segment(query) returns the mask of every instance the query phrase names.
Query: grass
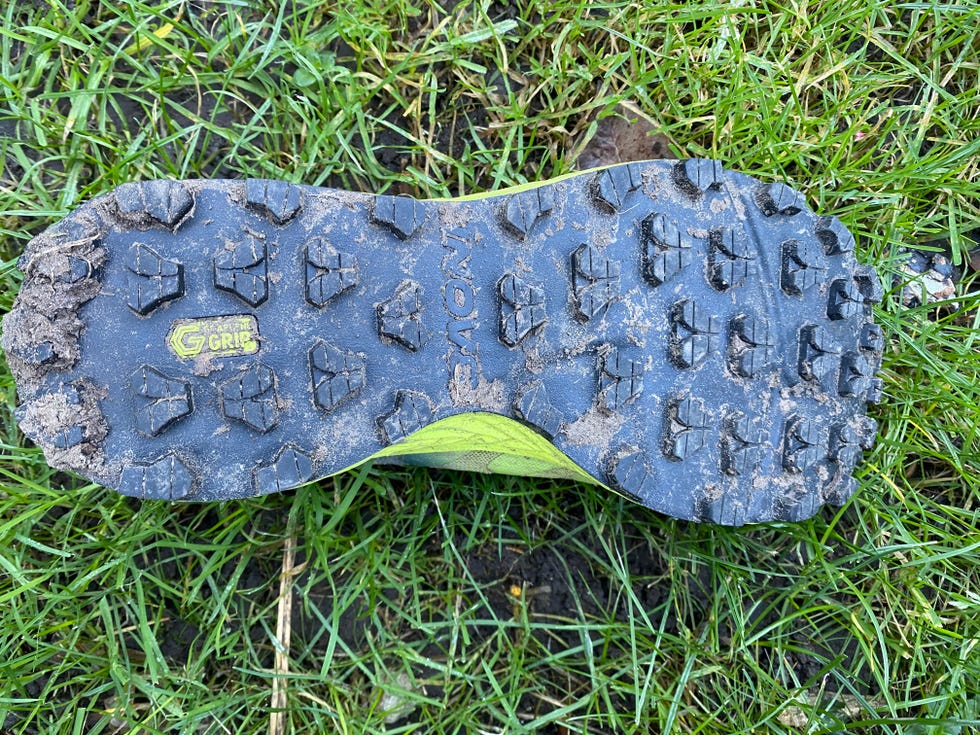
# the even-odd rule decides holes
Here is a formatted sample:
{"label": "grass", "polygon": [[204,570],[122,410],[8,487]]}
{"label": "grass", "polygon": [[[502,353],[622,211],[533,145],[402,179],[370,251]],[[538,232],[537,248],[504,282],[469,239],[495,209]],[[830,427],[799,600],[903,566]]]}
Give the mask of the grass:
{"label": "grass", "polygon": [[[980,727],[980,364],[977,280],[968,273],[949,302],[906,309],[896,281],[877,314],[887,333],[880,439],[861,469],[861,491],[848,504],[803,523],[733,529],[677,523],[585,486],[425,470],[366,469],[279,496],[207,507],[138,503],[51,470],[15,429],[13,380],[3,368],[0,451],[0,733],[486,732],[607,733],[855,732],[966,735]],[[891,284],[903,249],[948,237],[954,262],[964,263],[980,213],[980,11],[975,4],[868,1],[687,3],[479,2],[444,9],[429,0],[331,3],[157,2],[6,3],[0,14],[0,311],[9,310],[19,282],[14,260],[28,240],[79,202],[126,181],[157,176],[258,176],[433,197],[488,190],[568,172],[573,143],[625,98],[657,120],[679,155],[707,155],[762,178],[789,180],[821,211],[836,212],[860,238],[862,254]],[[289,622],[289,651],[277,643]]]}

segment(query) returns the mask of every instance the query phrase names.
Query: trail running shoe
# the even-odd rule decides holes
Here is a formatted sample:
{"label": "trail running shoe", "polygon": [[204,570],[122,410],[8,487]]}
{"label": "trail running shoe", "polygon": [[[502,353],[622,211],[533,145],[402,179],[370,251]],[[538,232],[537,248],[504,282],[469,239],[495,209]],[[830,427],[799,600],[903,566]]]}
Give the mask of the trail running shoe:
{"label": "trail running shoe", "polygon": [[855,241],[837,218],[815,216],[795,190],[725,170],[714,160],[622,164],[483,196],[441,201],[363,194],[271,181],[161,180],[127,184],[84,205],[30,242],[22,259],[23,287],[3,326],[3,346],[19,387],[19,424],[55,467],[70,470],[127,495],[154,499],[212,501],[279,492],[375,459],[501,473],[568,478],[599,484],[673,517],[726,524],[807,519],[825,503],[840,504],[856,490],[852,470],[877,433],[865,407],[881,396],[882,332],[871,316],[882,290],[874,269],[854,260]]}

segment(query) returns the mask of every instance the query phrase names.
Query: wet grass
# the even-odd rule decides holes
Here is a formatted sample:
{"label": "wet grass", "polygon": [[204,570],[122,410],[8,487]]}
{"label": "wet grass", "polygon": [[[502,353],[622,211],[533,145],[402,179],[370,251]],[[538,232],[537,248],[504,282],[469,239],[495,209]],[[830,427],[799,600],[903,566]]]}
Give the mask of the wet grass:
{"label": "wet grass", "polygon": [[0,426],[0,733],[508,732],[856,732],[967,735],[980,717],[980,486],[978,290],[968,274],[948,302],[910,309],[900,306],[900,250],[946,237],[954,262],[964,264],[980,214],[980,12],[973,3],[679,3],[644,10],[636,3],[464,3],[446,10],[430,2],[280,3],[263,10],[232,2],[8,3],[0,13],[0,310],[8,310],[19,283],[14,261],[26,241],[79,202],[125,181],[160,176],[259,176],[432,197],[489,190],[569,172],[569,150],[621,99],[631,99],[658,122],[679,155],[711,156],[763,179],[788,179],[820,211],[836,212],[860,238],[860,254],[892,284],[877,315],[887,334],[880,439],[860,471],[861,490],[843,509],[828,509],[809,522],[729,529],[674,522],[584,486],[425,470],[368,469],[279,496],[208,507],[139,503],[52,471],[16,430],[12,379],[0,372],[5,409]]}

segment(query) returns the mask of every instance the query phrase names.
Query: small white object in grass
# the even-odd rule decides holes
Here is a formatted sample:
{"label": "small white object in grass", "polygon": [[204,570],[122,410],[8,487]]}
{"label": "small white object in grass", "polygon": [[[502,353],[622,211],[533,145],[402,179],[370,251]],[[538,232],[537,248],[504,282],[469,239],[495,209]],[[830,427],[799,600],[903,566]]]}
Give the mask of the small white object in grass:
{"label": "small white object in grass", "polygon": [[391,725],[408,716],[415,710],[415,705],[405,700],[405,693],[413,690],[411,680],[406,672],[400,672],[397,677],[392,688],[382,692],[382,696],[379,705],[380,710],[387,713],[384,719],[385,724]]}
{"label": "small white object in grass", "polygon": [[952,278],[952,265],[945,256],[938,254],[929,254],[913,250],[902,265],[902,272],[908,279],[902,291],[903,306],[913,308],[922,304],[923,296],[927,304],[948,300],[955,295],[955,285]]}
{"label": "small white object in grass", "polygon": [[822,698],[825,703],[821,708],[812,710],[810,715],[798,704],[791,704],[780,711],[775,718],[783,726],[806,731],[811,725],[811,713],[815,724],[830,724],[830,717],[839,718],[850,721],[858,718],[867,712],[871,712],[885,705],[880,699],[872,698],[865,700],[850,694],[830,693],[821,691],[811,692],[801,692],[797,701],[804,705],[812,701],[819,702]]}
{"label": "small white object in grass", "polygon": [[781,711],[777,716],[777,721],[784,726],[802,730],[808,727],[809,723],[809,719],[805,712],[798,706],[794,705],[790,705]]}

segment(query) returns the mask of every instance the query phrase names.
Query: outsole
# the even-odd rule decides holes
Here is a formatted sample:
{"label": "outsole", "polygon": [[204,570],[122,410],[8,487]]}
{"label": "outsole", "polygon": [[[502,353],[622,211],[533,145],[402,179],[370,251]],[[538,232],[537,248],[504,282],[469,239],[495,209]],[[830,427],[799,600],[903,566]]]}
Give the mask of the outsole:
{"label": "outsole", "polygon": [[156,181],[128,184],[84,205],[31,242],[21,262],[25,283],[4,323],[3,345],[18,384],[21,428],[44,449],[48,461],[130,495],[177,500],[218,500],[280,491],[345,469],[445,418],[484,411],[511,418],[541,434],[589,475],[651,508],[681,518],[731,524],[808,518],[824,503],[840,504],[856,490],[852,471],[877,431],[865,404],[879,400],[882,334],[871,313],[882,292],[875,271],[854,259],[854,239],[836,218],[815,216],[795,190],[725,170],[714,160],[623,164],[478,199],[420,201],[404,196],[368,195],[269,181]]}

